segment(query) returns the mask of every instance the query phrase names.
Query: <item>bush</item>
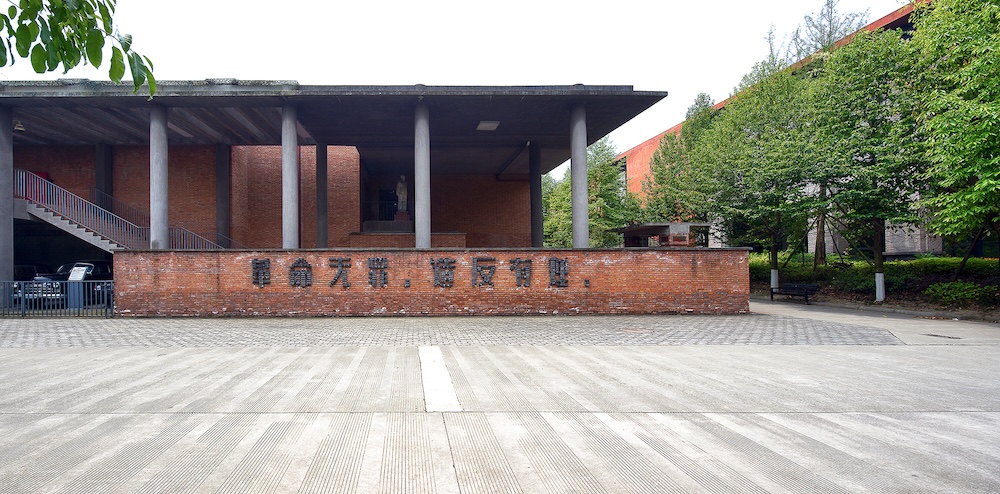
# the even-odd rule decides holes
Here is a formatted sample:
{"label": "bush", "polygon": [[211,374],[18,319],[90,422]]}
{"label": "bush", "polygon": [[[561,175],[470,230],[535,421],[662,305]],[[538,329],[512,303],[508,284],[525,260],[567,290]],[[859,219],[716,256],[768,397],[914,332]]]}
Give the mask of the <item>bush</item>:
{"label": "bush", "polygon": [[[782,283],[817,283],[829,294],[839,293],[846,296],[867,298],[875,294],[874,267],[866,261],[833,257],[828,264],[812,268],[812,254],[797,254],[786,264],[787,252],[780,255],[780,278]],[[893,261],[885,263],[885,277],[887,297],[919,303],[924,302],[947,305],[958,305],[958,300],[945,301],[932,297],[929,287],[936,284],[945,284],[950,281],[962,259],[958,257],[939,257],[924,256],[908,261]],[[1000,273],[995,259],[969,258],[961,277],[966,282],[981,289],[973,297],[961,296],[962,303],[983,306],[995,306],[1000,304],[1000,298],[995,287],[1000,284]],[[751,253],[749,257],[751,285],[768,285],[770,277],[769,259],[767,253]],[[966,289],[958,285],[954,289],[938,288],[945,297],[947,293],[967,293]]]}
{"label": "bush", "polygon": [[952,282],[936,283],[928,287],[924,292],[932,302],[947,306],[968,307],[973,305],[986,306],[996,303],[997,286],[982,286],[975,283],[963,281]]}

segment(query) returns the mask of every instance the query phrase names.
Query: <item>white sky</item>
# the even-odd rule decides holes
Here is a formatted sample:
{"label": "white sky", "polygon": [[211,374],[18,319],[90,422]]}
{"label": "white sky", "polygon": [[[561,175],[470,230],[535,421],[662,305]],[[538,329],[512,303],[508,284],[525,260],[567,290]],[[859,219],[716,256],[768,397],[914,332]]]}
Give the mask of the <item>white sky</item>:
{"label": "white sky", "polygon": [[[209,78],[296,80],[303,84],[334,85],[564,85],[580,83],[591,85],[631,85],[637,90],[669,91],[670,96],[609,135],[622,152],[680,122],[698,92],[707,92],[717,101],[724,100],[751,66],[767,54],[766,34],[772,23],[780,41],[802,21],[804,15],[818,11],[824,0],[614,0],[600,3],[583,0],[511,0],[486,2],[471,0],[382,1],[228,0],[118,0],[116,23],[121,32],[133,34],[135,49],[154,61],[157,80],[199,80]],[[20,60],[12,67],[0,68],[0,80],[79,78],[107,80],[107,60],[99,72],[89,66],[42,76],[34,74],[27,60]],[[908,3],[904,0],[840,0],[838,10],[843,13],[867,11],[871,22]]]}

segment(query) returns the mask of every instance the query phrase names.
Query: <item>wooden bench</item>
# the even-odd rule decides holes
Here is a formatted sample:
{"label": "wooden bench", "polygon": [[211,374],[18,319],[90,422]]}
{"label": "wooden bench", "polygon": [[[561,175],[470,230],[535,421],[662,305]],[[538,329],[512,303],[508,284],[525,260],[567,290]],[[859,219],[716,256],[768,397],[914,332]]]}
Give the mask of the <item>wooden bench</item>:
{"label": "wooden bench", "polygon": [[805,303],[809,305],[809,296],[813,295],[819,291],[819,286],[815,284],[785,284],[775,288],[771,287],[771,299],[773,302],[775,294],[791,296],[801,296],[805,298]]}

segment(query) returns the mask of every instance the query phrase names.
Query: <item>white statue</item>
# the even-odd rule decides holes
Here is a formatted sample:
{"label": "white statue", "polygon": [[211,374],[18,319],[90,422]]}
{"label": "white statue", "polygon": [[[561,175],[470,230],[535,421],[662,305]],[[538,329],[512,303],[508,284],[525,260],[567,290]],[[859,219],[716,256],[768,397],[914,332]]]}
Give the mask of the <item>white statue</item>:
{"label": "white statue", "polygon": [[405,176],[401,175],[396,185],[397,207],[397,211],[403,212],[407,212],[407,199],[408,189]]}

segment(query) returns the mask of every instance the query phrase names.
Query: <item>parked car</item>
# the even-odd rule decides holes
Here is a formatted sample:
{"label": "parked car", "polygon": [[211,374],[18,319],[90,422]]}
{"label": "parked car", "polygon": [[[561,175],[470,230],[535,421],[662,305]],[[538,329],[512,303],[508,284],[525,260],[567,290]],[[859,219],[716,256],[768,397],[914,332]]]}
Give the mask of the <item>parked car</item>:
{"label": "parked car", "polygon": [[[24,293],[23,298],[25,302],[33,305],[62,304],[66,302],[68,288],[67,281],[113,281],[113,262],[105,260],[85,260],[61,265],[55,272],[38,275],[32,281],[21,283]],[[103,283],[88,283],[83,294],[83,302],[89,304],[95,302],[110,303],[110,293],[106,293],[110,287]],[[80,275],[78,280],[73,274],[75,269]],[[15,297],[20,297],[20,293],[15,293]]]}
{"label": "parked car", "polygon": [[52,271],[51,267],[41,264],[18,264],[14,266],[14,281],[31,281],[36,277],[47,273],[51,273]]}

